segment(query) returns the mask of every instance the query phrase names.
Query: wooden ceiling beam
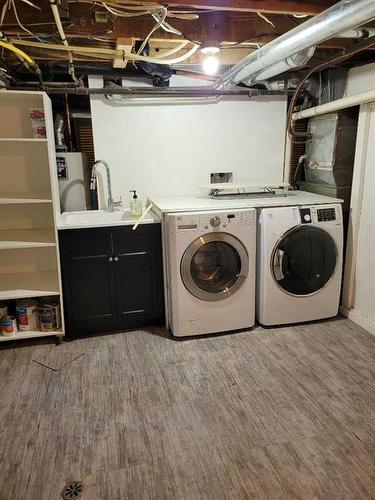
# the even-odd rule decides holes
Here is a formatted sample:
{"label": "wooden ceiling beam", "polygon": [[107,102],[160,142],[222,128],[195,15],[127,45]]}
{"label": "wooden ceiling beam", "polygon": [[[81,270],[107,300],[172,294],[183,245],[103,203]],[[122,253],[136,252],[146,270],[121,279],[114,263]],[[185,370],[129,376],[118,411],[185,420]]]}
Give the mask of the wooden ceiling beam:
{"label": "wooden ceiling beam", "polygon": [[[174,0],[161,3],[164,5],[175,7],[192,8],[197,9],[226,11],[249,12],[259,12],[281,14],[298,14],[315,15],[335,4],[337,0],[245,0]],[[140,0],[116,0],[120,3],[128,3],[141,4]],[[157,5],[159,2],[150,2],[150,5]]]}

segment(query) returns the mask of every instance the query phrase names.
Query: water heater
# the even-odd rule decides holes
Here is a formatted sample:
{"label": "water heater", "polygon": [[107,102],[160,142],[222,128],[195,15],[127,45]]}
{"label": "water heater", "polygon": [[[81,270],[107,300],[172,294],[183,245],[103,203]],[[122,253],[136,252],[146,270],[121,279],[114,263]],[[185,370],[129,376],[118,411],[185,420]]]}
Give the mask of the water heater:
{"label": "water heater", "polygon": [[88,209],[87,195],[88,189],[87,167],[84,155],[79,152],[75,153],[69,152],[67,153],[57,153],[56,159],[57,163],[58,183],[59,185],[61,212],[81,211]]}

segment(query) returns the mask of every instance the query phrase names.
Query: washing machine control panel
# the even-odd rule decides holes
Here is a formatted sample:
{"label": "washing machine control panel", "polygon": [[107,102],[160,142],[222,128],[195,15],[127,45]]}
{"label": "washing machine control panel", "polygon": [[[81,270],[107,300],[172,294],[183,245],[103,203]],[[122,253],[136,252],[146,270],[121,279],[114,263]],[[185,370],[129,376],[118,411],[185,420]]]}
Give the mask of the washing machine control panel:
{"label": "washing machine control panel", "polygon": [[230,230],[230,228],[252,225],[256,223],[256,215],[255,210],[242,210],[244,211],[222,212],[192,213],[184,213],[173,219],[173,224],[176,231],[200,231],[204,232],[209,231],[221,231]]}
{"label": "washing machine control panel", "polygon": [[210,229],[216,231],[228,230],[232,227],[248,226],[255,223],[255,210],[251,211],[239,211],[227,212],[200,214],[200,229],[205,230]]}

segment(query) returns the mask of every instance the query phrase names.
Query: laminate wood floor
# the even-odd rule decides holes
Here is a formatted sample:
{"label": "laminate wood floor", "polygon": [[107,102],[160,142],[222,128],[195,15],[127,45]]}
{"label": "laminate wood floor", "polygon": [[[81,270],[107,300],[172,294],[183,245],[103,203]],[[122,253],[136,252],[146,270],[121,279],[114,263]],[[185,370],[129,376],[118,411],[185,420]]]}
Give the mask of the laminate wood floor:
{"label": "laminate wood floor", "polygon": [[[173,340],[160,328],[81,339],[59,345],[37,342],[2,346],[0,353],[0,500],[58,500],[64,485],[71,480],[83,481],[83,500],[130,499],[154,500],[233,499],[375,499],[375,338],[347,319],[339,318],[332,321],[273,329],[256,328],[249,332],[179,341]],[[53,367],[56,371],[44,367],[33,360]],[[81,357],[62,367],[83,352]]]}

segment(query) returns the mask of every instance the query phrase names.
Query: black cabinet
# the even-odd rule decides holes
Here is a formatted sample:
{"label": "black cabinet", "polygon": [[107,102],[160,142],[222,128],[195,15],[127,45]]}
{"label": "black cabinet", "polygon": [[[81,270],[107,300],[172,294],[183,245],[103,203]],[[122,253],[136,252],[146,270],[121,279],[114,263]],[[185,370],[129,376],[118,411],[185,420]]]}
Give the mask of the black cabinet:
{"label": "black cabinet", "polygon": [[66,230],[59,231],[60,251],[67,335],[74,335],[126,329],[162,323],[164,315],[160,224],[142,224],[134,232],[130,226]]}

